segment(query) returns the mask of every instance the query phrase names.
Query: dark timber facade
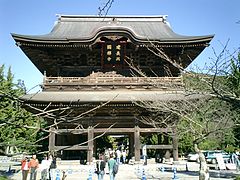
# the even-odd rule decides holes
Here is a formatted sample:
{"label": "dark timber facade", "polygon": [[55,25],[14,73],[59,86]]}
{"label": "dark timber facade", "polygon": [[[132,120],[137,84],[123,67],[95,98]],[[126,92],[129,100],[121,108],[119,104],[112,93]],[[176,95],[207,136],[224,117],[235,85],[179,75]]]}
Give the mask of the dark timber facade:
{"label": "dark timber facade", "polygon": [[[27,94],[23,98],[26,109],[30,106],[37,108],[30,111],[37,112],[46,117],[49,124],[56,124],[50,128],[49,145],[49,151],[58,151],[62,153],[62,158],[75,158],[74,152],[85,152],[87,156],[87,161],[91,162],[96,152],[96,138],[104,133],[127,135],[129,139],[129,152],[134,156],[136,161],[140,161],[140,154],[142,146],[139,137],[154,133],[160,134],[165,133],[170,134],[171,144],[161,144],[155,145],[147,144],[147,149],[172,149],[174,161],[178,159],[178,151],[177,134],[174,126],[170,129],[164,126],[143,121],[142,117],[152,116],[148,110],[139,106],[134,102],[145,101],[177,101],[190,97],[184,95],[184,88],[178,64],[185,69],[208,45],[213,36],[184,36],[174,33],[166,20],[166,16],[144,16],[128,17],[110,16],[106,17],[86,16],[67,16],[61,15],[49,34],[36,36],[12,34],[17,44],[44,76],[42,92],[35,94]],[[134,70],[137,66],[147,76],[137,76]],[[160,49],[172,62],[162,56],[158,56]],[[176,124],[179,117],[174,117],[170,123]],[[75,153],[78,160],[79,153]]]}

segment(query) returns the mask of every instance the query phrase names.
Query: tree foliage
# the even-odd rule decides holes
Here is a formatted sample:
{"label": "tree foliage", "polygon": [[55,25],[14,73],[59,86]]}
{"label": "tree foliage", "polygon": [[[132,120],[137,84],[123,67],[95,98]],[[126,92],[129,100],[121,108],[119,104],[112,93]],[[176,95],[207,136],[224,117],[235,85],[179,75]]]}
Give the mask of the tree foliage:
{"label": "tree foliage", "polygon": [[178,129],[180,136],[179,136],[181,143],[185,145],[186,142],[188,145],[190,140],[193,143],[187,147],[183,147],[188,152],[193,150],[193,144],[198,144],[200,149],[227,149],[228,145],[232,145],[237,146],[237,141],[234,137],[234,129],[236,121],[239,116],[237,112],[232,110],[232,107],[230,103],[222,101],[215,97],[205,100],[200,103],[199,101],[194,103],[194,107],[187,117],[188,118],[182,117],[178,124]]}
{"label": "tree foliage", "polygon": [[230,62],[231,62],[231,66],[230,66],[231,68],[230,73],[227,79],[227,86],[228,86],[230,91],[236,98],[240,98],[240,52],[237,57],[238,58],[235,58],[233,57]]}
{"label": "tree foliage", "polygon": [[[136,104],[150,111],[153,116],[148,118],[143,118],[144,122],[150,123],[154,126],[161,126],[170,128],[177,125],[180,143],[180,152],[186,152],[193,151],[194,147],[193,144],[197,144],[200,149],[234,149],[229,147],[233,146],[235,147],[239,146],[239,121],[240,117],[239,113],[240,107],[239,95],[240,89],[240,55],[235,56],[233,55],[227,57],[220,54],[214,62],[212,67],[209,67],[207,73],[186,72],[182,74],[186,97],[193,95],[198,95],[194,97],[196,98],[177,101],[163,101],[141,102]],[[156,119],[153,114],[158,114]],[[172,119],[176,119],[173,122]]]}
{"label": "tree foliage", "polygon": [[37,130],[40,125],[40,119],[34,117],[28,112],[20,107],[20,103],[18,98],[25,93],[25,88],[23,85],[23,83],[19,84],[14,83],[14,77],[12,73],[10,67],[5,74],[5,68],[3,64],[0,68],[0,133],[0,147],[1,153],[5,153],[6,146],[17,147],[21,151],[27,152],[37,150],[33,145],[36,140],[37,136]]}
{"label": "tree foliage", "polygon": [[[216,136],[207,138],[218,143],[216,148],[221,148],[234,149],[228,147],[232,146],[239,147],[240,117],[240,53],[236,52],[228,56],[227,57],[223,55],[226,50],[223,50],[217,57],[214,61],[213,66],[208,68],[208,74],[197,73],[191,72],[183,75],[185,86],[187,92],[192,93],[204,94],[214,98],[214,104],[210,101],[204,104],[201,108],[202,109],[210,106],[211,108],[207,111],[212,122],[217,118],[220,119],[224,117],[223,113],[228,114],[229,121],[232,124],[230,130],[229,128],[224,132],[215,132]],[[213,109],[217,109],[217,105],[219,110],[213,113]],[[205,114],[199,114],[200,118]],[[217,113],[219,117],[214,117]],[[192,116],[196,115],[194,112]]]}

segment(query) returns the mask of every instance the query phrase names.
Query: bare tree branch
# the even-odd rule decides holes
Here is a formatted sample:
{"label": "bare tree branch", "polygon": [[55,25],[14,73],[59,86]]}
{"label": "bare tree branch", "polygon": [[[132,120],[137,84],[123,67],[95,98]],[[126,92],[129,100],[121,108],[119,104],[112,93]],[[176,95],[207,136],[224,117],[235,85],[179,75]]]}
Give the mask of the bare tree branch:
{"label": "bare tree branch", "polygon": [[103,17],[107,16],[108,12],[112,6],[112,5],[114,1],[115,0],[107,0],[107,3],[106,1],[102,7],[98,7],[98,16],[103,16]]}

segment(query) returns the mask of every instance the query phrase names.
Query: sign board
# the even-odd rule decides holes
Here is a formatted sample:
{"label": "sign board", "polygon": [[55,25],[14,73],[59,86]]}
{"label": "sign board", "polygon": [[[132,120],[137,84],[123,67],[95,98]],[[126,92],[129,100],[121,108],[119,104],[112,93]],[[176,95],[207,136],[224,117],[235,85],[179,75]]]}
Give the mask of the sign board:
{"label": "sign board", "polygon": [[124,64],[125,54],[126,44],[125,42],[111,41],[107,41],[102,44],[102,55],[101,53],[102,59],[102,66],[104,66],[104,68],[109,67],[122,67]]}
{"label": "sign board", "polygon": [[142,150],[142,154],[143,156],[147,156],[147,146],[145,145],[143,145]]}
{"label": "sign board", "polygon": [[220,170],[226,170],[226,165],[224,161],[223,157],[221,153],[216,153],[216,158],[218,165],[218,166]]}

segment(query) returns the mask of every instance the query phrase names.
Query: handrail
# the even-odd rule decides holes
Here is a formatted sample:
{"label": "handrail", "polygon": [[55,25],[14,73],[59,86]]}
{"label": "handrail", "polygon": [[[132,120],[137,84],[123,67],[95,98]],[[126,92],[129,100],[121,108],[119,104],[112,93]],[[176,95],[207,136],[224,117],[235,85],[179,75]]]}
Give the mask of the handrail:
{"label": "handrail", "polygon": [[67,84],[71,85],[82,84],[100,84],[109,84],[107,85],[114,84],[120,85],[123,84],[146,84],[161,83],[165,83],[182,84],[182,77],[91,77],[87,76],[89,77],[44,77],[44,85],[48,85]]}

